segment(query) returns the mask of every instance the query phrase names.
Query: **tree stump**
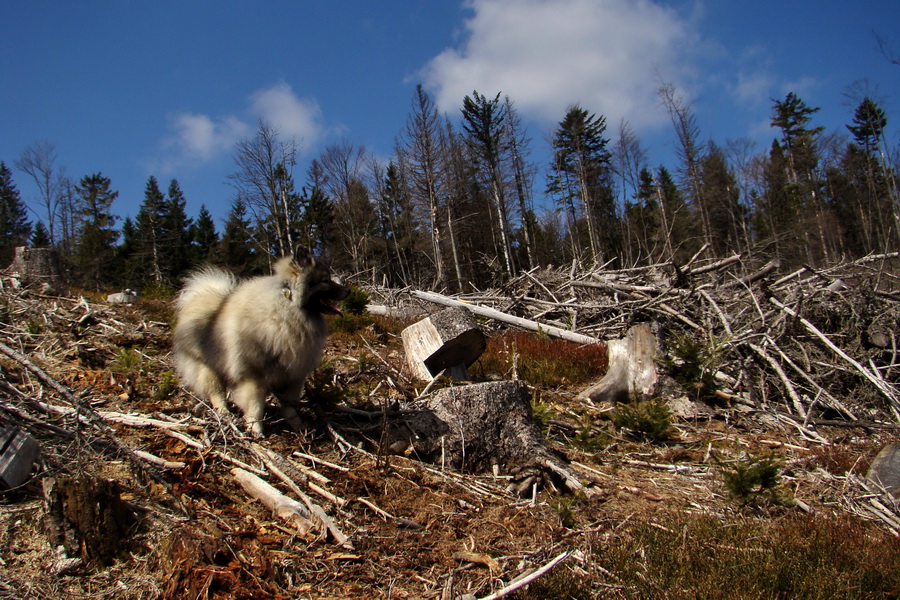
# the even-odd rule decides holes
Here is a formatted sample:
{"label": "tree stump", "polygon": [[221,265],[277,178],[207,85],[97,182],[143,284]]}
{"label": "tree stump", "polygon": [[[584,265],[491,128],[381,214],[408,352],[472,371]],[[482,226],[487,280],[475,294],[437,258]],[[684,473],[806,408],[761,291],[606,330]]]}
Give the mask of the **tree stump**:
{"label": "tree stump", "polygon": [[404,329],[402,335],[408,367],[416,378],[427,382],[447,368],[447,375],[455,379],[469,380],[467,368],[482,354],[486,346],[485,336],[476,324],[472,315],[467,310],[458,308],[449,308],[432,315]]}
{"label": "tree stump", "polygon": [[579,394],[578,399],[612,403],[623,402],[648,398],[655,390],[658,380],[658,375],[655,359],[659,346],[657,338],[650,323],[640,323],[631,327],[624,338],[607,341],[608,355],[608,371],[599,382]]}
{"label": "tree stump", "polygon": [[13,261],[8,270],[11,275],[21,280],[23,284],[39,286],[42,293],[59,294],[65,290],[58,253],[52,248],[38,248],[16,247]]}
{"label": "tree stump", "polygon": [[43,485],[45,508],[45,527],[51,546],[56,549],[62,546],[69,557],[77,556],[93,565],[106,565],[111,563],[113,558],[126,548],[123,542],[129,538],[130,530],[135,521],[133,513],[120,498],[120,490],[117,482],[83,475],[77,478],[65,476],[44,478]]}
{"label": "tree stump", "polygon": [[439,390],[427,403],[425,409],[405,420],[405,428],[397,429],[392,436],[396,451],[398,438],[405,435],[407,441],[419,458],[466,472],[480,473],[495,470],[516,476],[521,492],[527,491],[538,478],[561,479],[570,490],[577,491],[584,488],[567,469],[565,460],[546,447],[541,431],[533,420],[531,405],[531,395],[526,384],[519,381],[502,381],[459,386]]}

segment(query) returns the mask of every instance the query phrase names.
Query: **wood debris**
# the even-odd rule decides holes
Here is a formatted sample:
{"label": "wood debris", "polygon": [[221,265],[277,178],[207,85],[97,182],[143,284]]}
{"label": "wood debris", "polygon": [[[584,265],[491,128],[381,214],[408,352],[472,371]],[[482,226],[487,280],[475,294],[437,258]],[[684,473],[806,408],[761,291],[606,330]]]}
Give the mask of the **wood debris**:
{"label": "wood debris", "polygon": [[[452,297],[397,290],[371,290],[375,301],[408,314],[432,313],[449,302],[466,307],[488,333],[512,326],[585,343],[621,341],[626,357],[629,331],[651,331],[657,346],[653,366],[666,381],[652,390],[640,384],[640,371],[624,369],[637,386],[608,395],[596,394],[597,387],[530,391],[557,412],[538,435],[552,452],[535,454],[514,473],[490,466],[516,462],[509,456],[485,456],[477,471],[459,472],[444,438],[444,460],[423,461],[441,455],[437,437],[427,453],[419,431],[408,426],[439,394],[454,395],[440,376],[418,386],[407,374],[397,334],[332,341],[316,385],[345,391],[343,404],[311,408],[303,416],[308,432],[280,427],[272,407],[273,434],[257,442],[246,437],[235,419],[208,409],[174,385],[166,313],[141,296],[132,307],[92,298],[62,298],[4,284],[0,297],[0,427],[17,427],[41,444],[41,456],[25,482],[0,504],[0,592],[48,598],[93,593],[145,598],[248,597],[502,597],[561,571],[579,573],[582,552],[598,547],[639,519],[665,527],[664,510],[713,515],[723,520],[743,517],[724,489],[720,470],[759,452],[776,454],[795,504],[776,509],[814,515],[840,511],[900,534],[900,514],[893,496],[863,477],[865,467],[900,426],[897,337],[900,256],[890,253],[819,270],[810,266],[786,275],[746,257],[618,270],[550,269],[525,273],[502,288]],[[46,511],[38,483],[51,475],[82,481],[116,481],[121,504],[137,523],[119,532],[117,548],[97,547],[118,556],[103,573],[83,568],[94,556],[51,546],[40,524]],[[635,442],[611,426],[609,416],[619,402],[641,394],[682,398],[686,407],[703,407],[675,420],[672,443],[656,445]],[[702,359],[694,387],[676,379],[686,346]],[[387,452],[401,430],[407,442],[398,456]],[[576,438],[603,443],[579,448]],[[607,585],[622,587],[612,575]]]}

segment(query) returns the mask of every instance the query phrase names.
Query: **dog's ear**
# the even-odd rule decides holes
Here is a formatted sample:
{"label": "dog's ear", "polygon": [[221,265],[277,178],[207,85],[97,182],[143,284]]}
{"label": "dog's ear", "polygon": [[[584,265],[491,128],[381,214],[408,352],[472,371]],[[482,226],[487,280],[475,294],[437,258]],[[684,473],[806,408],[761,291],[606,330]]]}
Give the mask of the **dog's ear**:
{"label": "dog's ear", "polygon": [[310,266],[315,262],[309,250],[303,246],[299,245],[295,247],[293,254],[293,260],[300,266]]}

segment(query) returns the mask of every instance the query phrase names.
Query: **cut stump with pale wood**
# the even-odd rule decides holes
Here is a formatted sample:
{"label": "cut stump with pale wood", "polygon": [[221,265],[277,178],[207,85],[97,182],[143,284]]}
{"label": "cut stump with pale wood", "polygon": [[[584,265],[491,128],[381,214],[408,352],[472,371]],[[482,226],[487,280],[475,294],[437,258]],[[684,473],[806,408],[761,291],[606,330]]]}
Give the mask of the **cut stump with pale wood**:
{"label": "cut stump with pale wood", "polygon": [[659,350],[659,342],[651,323],[640,323],[631,327],[623,338],[607,341],[608,363],[608,370],[601,380],[579,394],[577,399],[613,403],[645,399],[652,395],[658,383],[658,373],[656,363],[656,356]]}
{"label": "cut stump with pale wood", "polygon": [[469,380],[467,367],[480,357],[486,347],[486,338],[469,311],[459,308],[448,308],[419,321],[403,330],[401,334],[408,366],[413,375],[420,380],[429,381],[446,369],[447,375],[455,379]]}

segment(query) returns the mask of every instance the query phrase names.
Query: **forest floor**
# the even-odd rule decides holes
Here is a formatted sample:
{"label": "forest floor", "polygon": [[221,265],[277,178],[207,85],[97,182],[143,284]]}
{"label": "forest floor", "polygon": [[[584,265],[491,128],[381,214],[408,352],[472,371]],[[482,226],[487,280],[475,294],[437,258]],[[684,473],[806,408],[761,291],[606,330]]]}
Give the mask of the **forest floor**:
{"label": "forest floor", "polygon": [[[735,403],[705,404],[687,401],[689,410],[675,410],[667,432],[639,437],[616,421],[618,406],[576,400],[590,380],[532,387],[533,403],[551,449],[565,457],[586,486],[578,495],[543,486],[515,494],[509,474],[459,473],[378,448],[383,414],[408,405],[425,387],[406,378],[399,332],[408,322],[378,316],[333,333],[310,387],[317,404],[303,418],[309,429],[296,433],[280,423],[273,407],[265,439],[247,439],[239,420],[223,419],[177,385],[171,354],[171,312],[167,300],[141,299],[133,306],[111,305],[89,296],[52,297],[4,284],[0,340],[9,351],[0,356],[0,424],[23,428],[40,442],[43,454],[29,482],[0,496],[0,598],[498,598],[522,575],[537,574],[534,582],[507,595],[512,598],[601,598],[900,597],[900,547],[895,506],[866,487],[865,474],[876,453],[898,437],[891,423],[818,425],[815,440],[766,409]],[[300,474],[294,484],[333,521],[330,531],[316,522],[306,532],[248,495],[234,477],[236,465],[257,474],[286,495],[298,499],[262,458],[266,450],[289,460]],[[49,479],[117,482],[112,496],[91,496],[83,521],[64,526],[65,549],[60,549],[43,490]],[[98,505],[123,499],[125,528],[119,528]],[[512,375],[478,363],[471,369],[476,378],[504,378]],[[111,552],[91,548],[91,539],[118,536]],[[170,463],[162,467],[131,451],[144,452]],[[727,482],[742,478],[747,487],[743,495]],[[503,339],[501,329],[485,324],[494,338]]]}

